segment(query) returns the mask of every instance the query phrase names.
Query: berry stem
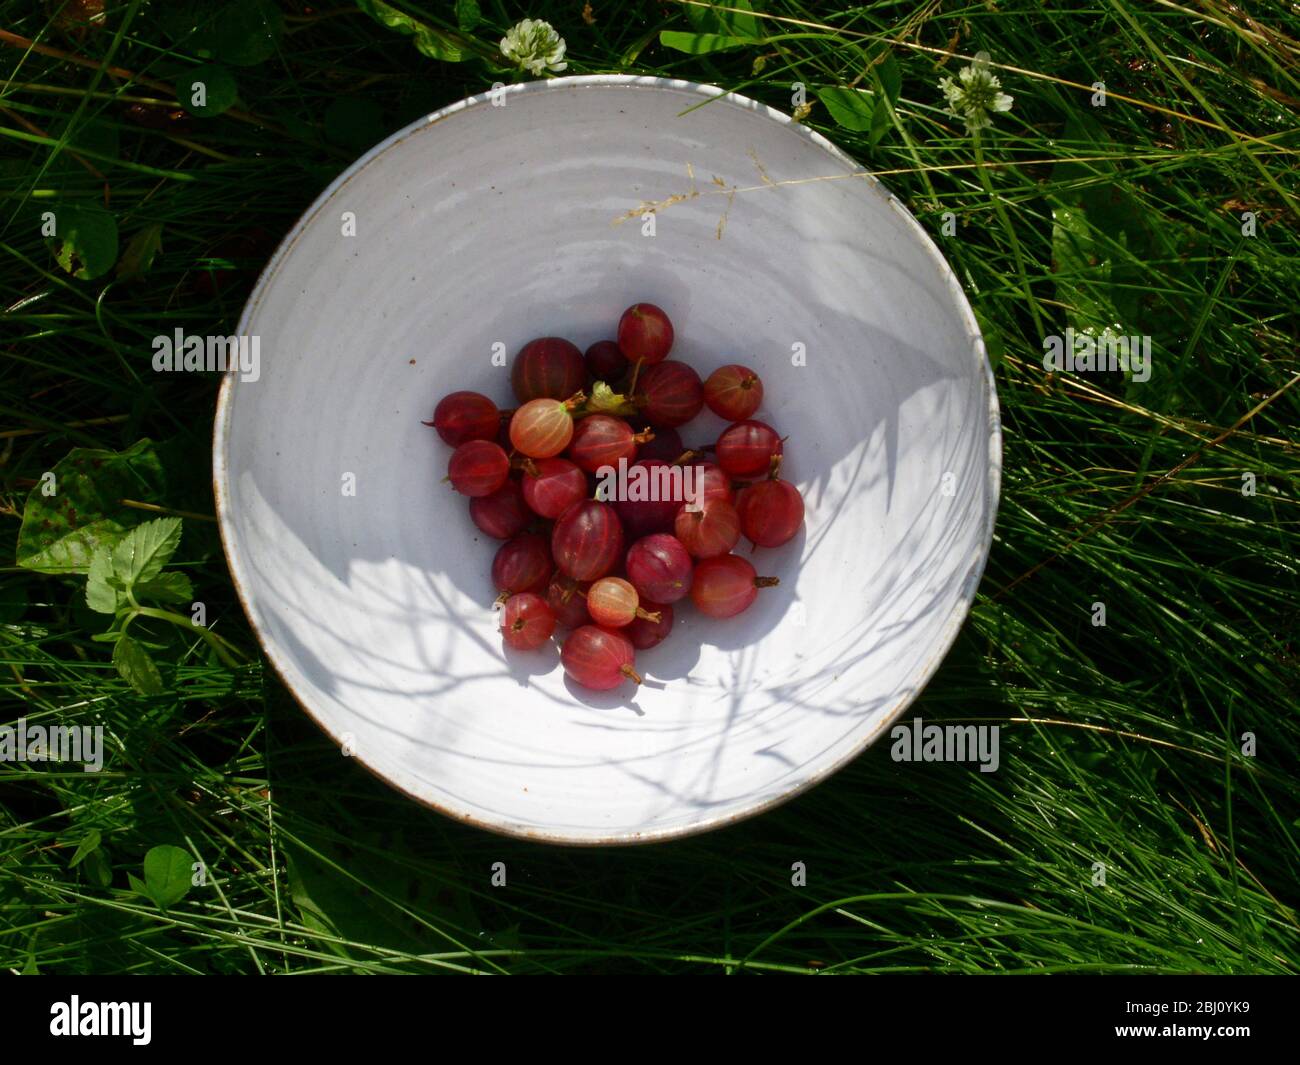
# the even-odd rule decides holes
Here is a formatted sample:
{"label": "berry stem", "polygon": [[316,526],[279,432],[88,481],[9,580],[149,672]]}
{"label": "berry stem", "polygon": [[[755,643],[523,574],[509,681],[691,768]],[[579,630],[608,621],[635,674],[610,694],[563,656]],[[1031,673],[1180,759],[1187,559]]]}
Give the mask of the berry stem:
{"label": "berry stem", "polygon": [[642,683],[642,678],[630,665],[625,665],[621,668],[620,672],[638,685]]}
{"label": "berry stem", "polygon": [[779,585],[779,578],[766,576],[756,576],[754,580],[755,588],[773,587]]}
{"label": "berry stem", "polygon": [[661,615],[659,611],[649,612],[637,606],[636,613],[636,617],[658,624],[661,620]]}

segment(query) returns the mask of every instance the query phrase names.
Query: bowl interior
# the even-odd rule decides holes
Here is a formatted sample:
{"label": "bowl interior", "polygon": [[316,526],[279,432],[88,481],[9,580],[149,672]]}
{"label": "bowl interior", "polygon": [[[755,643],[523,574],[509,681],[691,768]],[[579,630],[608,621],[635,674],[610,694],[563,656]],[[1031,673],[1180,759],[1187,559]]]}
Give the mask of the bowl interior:
{"label": "bowl interior", "polygon": [[[758,104],[698,86],[652,79],[598,78],[539,83],[457,105],[388,139],[337,180],[296,227],[259,281],[239,331],[259,338],[260,377],[226,378],[218,413],[215,470],[222,531],[241,596],[272,662],[312,717],[369,768],[415,798],[486,828],[553,841],[597,843],[660,839],[727,823],[765,808],[827,776],[877,738],[932,674],[965,616],[988,549],[996,501],[1000,445],[992,383],[976,326],[952,274],[912,216],[823,139]],[[591,694],[566,682],[555,652],[503,652],[488,571],[496,543],[474,530],[464,500],[443,482],[449,451],[422,422],[445,392],[472,388],[512,407],[507,362],[530,337],[563,334],[582,347],[611,335],[622,308],[639,300],[665,307],[678,332],[673,354],[705,374],[728,361],[750,364],[765,380],[763,417],[788,436],[784,473],[806,496],[806,528],[790,545],[749,555],[760,572],[781,578],[740,618],[712,622],[685,606],[667,643],[637,655],[644,685]],[[723,423],[707,412],[682,431],[687,444],[712,442]],[[643,203],[660,203],[649,224]]]}

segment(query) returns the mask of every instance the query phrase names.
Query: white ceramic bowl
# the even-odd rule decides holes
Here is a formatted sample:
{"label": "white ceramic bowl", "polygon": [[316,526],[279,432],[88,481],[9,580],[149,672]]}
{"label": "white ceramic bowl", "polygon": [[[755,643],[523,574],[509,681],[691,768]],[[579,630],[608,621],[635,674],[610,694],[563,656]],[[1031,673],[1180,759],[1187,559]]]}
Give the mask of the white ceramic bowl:
{"label": "white ceramic bowl", "polygon": [[[459,102],[387,138],[336,179],[295,226],[258,280],[238,330],[260,338],[260,379],[225,379],[215,420],[214,473],[220,527],[239,593],[271,663],[312,718],[371,771],[419,802],[486,829],[555,843],[610,844],[662,840],[722,826],[768,809],[821,781],[866,749],[915,698],[951,645],[972,601],[990,543],[999,488],[1000,434],[994,385],[977,325],[954,275],[924,230],[895,198],[826,140],[768,107],[706,85],[602,75],[529,84]],[[565,335],[582,347],[612,334],[622,308],[640,300],[665,307],[677,327],[674,354],[702,373],[733,360],[755,367],[765,382],[763,417],[787,435],[785,472],[807,499],[806,530],[787,546],[751,555],[760,571],[782,579],[738,619],[712,622],[686,605],[668,642],[637,656],[645,684],[595,696],[565,682],[556,651],[504,654],[488,571],[496,543],[475,532],[462,499],[443,482],[449,451],[422,422],[445,392],[472,388],[513,406],[507,368],[493,364],[494,344],[513,354],[534,335]],[[707,412],[683,431],[688,443],[712,441],[722,423]],[[650,237],[637,205],[686,194],[658,211]]]}

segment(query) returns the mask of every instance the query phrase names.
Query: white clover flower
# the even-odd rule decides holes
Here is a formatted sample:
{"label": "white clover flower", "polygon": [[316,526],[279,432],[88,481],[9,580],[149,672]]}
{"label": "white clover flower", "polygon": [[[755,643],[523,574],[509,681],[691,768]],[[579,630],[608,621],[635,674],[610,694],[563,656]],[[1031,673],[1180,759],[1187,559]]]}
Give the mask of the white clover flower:
{"label": "white clover flower", "polygon": [[1014,98],[1001,92],[1000,80],[989,70],[989,53],[980,51],[970,65],[958,72],[957,79],[946,77],[940,80],[939,86],[948,103],[947,114],[964,122],[969,134],[992,125],[991,113],[1010,111]]}
{"label": "white clover flower", "polygon": [[567,63],[563,61],[566,49],[565,42],[550,24],[542,20],[524,19],[510,29],[500,43],[500,50],[504,57],[520,69],[539,75],[547,71],[560,72],[566,69]]}

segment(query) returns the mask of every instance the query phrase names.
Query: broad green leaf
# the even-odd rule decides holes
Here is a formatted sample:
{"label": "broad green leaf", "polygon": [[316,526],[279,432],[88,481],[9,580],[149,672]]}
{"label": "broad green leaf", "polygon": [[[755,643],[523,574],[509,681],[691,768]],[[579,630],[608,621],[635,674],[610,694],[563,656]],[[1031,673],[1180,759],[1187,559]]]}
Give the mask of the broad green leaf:
{"label": "broad green leaf", "polygon": [[[1058,147],[1065,155],[1053,166],[1052,181],[1059,198],[1073,205],[1081,205],[1085,189],[1104,187],[1112,177],[1118,176],[1116,162],[1099,157],[1115,150],[1116,146],[1099,122],[1085,112],[1072,108],[1067,115],[1061,139],[1067,143]],[[1087,157],[1090,161],[1082,164],[1071,160],[1073,156]],[[1065,185],[1075,185],[1075,188],[1060,188]]]}
{"label": "broad green leaf", "polygon": [[845,87],[827,87],[818,90],[818,97],[837,124],[843,128],[857,132],[867,132],[871,130],[875,112],[876,97],[874,93]]}
{"label": "broad green leaf", "polygon": [[[1105,277],[1105,294],[1116,318],[1136,334],[1167,332],[1171,323],[1185,321],[1197,311],[1189,300],[1179,298],[1177,290],[1200,294],[1204,289],[1203,243],[1205,235],[1171,218],[1151,212],[1132,191],[1132,183],[1124,179],[1119,162],[1105,156],[1124,153],[1095,118],[1083,112],[1071,111],[1067,117],[1059,149],[1065,158],[1053,168],[1054,202],[1081,212],[1090,232],[1076,235],[1090,247],[1090,259],[1110,262]],[[1161,292],[1151,292],[1148,281],[1154,270],[1161,270],[1173,284]],[[1065,229],[1078,232],[1079,217],[1065,218]],[[1065,248],[1064,260],[1071,261],[1070,248]],[[1071,162],[1077,156],[1089,162]]]}
{"label": "broad green leaf", "polygon": [[140,643],[129,636],[121,636],[114,645],[113,663],[121,677],[128,682],[134,690],[143,695],[155,695],[162,694],[164,687],[161,676],[154,662]]}
{"label": "broad green leaf", "polygon": [[757,39],[710,33],[689,33],[677,31],[662,31],[659,36],[660,42],[663,46],[692,55],[699,55],[736,48],[745,47],[760,43]]}
{"label": "broad green leaf", "polygon": [[85,280],[94,279],[108,272],[116,262],[118,250],[118,233],[116,221],[109,212],[98,206],[66,204],[53,208],[55,233],[45,238],[60,267],[72,276]]}
{"label": "broad green leaf", "polygon": [[845,87],[828,87],[818,91],[818,97],[838,125],[852,131],[869,133],[868,142],[873,148],[892,127],[893,107],[901,91],[901,69],[892,53],[879,62],[869,65],[868,70],[873,86],[870,90]]}
{"label": "broad green leaf", "polygon": [[187,603],[193,600],[193,591],[191,583],[186,575],[176,572],[165,572],[147,581],[137,583],[132,592],[138,600],[143,599],[168,603]]}
{"label": "broad green leaf", "polygon": [[149,270],[161,248],[162,222],[156,222],[145,226],[132,237],[117,264],[114,272],[118,278],[125,280],[141,276]]}
{"label": "broad green leaf", "polygon": [[715,12],[710,7],[694,4],[686,4],[684,9],[687,19],[695,30],[702,32],[716,32],[720,27],[720,23]]}
{"label": "broad green leaf", "polygon": [[458,62],[471,58],[474,54],[466,41],[454,34],[436,28],[419,21],[381,0],[356,0],[357,7],[383,25],[403,35],[412,37],[414,46],[422,54],[435,59],[450,62]]}
{"label": "broad green leaf", "polygon": [[125,531],[125,527],[109,518],[82,525],[51,542],[49,546],[18,558],[18,564],[35,571],[47,573],[73,573],[86,572],[96,550],[103,546],[111,547],[119,540]]}
{"label": "broad green leaf", "polygon": [[1065,306],[1071,324],[1078,331],[1101,331],[1107,328],[1121,328],[1109,297],[1111,263],[1094,239],[1094,232],[1083,209],[1058,205],[1053,210],[1052,250],[1057,299]]}
{"label": "broad green leaf", "polygon": [[97,547],[116,544],[126,529],[138,523],[140,511],[121,504],[123,498],[150,501],[161,498],[165,487],[162,467],[151,441],[144,439],[122,452],[80,448],[74,449],[51,469],[53,480],[42,477],[29,494],[17,540],[16,561],[19,566],[46,573],[65,572],[86,573]]}
{"label": "broad green leaf", "polygon": [[872,69],[886,98],[891,106],[896,104],[901,92],[902,76],[901,67],[892,52],[879,63],[874,65]]}
{"label": "broad green leaf", "polygon": [[102,544],[95,552],[89,567],[86,594],[87,605],[93,610],[110,615],[116,613],[123,599],[122,592],[115,582],[111,547]]}
{"label": "broad green leaf", "polygon": [[101,846],[87,854],[82,867],[90,883],[98,888],[108,888],[112,882],[112,872],[110,856],[107,849]]}
{"label": "broad green leaf", "polygon": [[894,124],[894,108],[901,91],[901,68],[891,52],[880,62],[871,67],[872,76],[878,90],[869,139],[869,144],[874,148]]}
{"label": "broad green leaf", "polygon": [[100,846],[102,837],[99,829],[91,829],[77,847],[69,863],[69,868],[76,868],[89,854]]}
{"label": "broad green leaf", "polygon": [[277,5],[269,0],[238,0],[222,10],[212,24],[212,50],[221,61],[237,66],[253,66],[263,62],[275,54],[284,29],[283,16]]}
{"label": "broad green leaf", "polygon": [[193,859],[190,853],[176,846],[163,845],[151,848],[146,854],[144,861],[144,884],[147,894],[161,909],[165,910],[185,897],[191,887],[192,867]]}
{"label": "broad green leaf", "polygon": [[877,94],[873,113],[869,138],[869,145],[874,148],[892,126],[893,107],[883,94]]}
{"label": "broad green leaf", "polygon": [[132,874],[128,873],[127,876],[129,886],[134,893],[146,899],[151,899],[149,891],[145,883]]}
{"label": "broad green leaf", "polygon": [[[1058,188],[1053,198],[1067,206],[1081,208],[1096,231],[1118,241],[1122,235],[1135,256],[1146,257],[1152,235],[1144,212],[1124,181],[1120,180],[1118,164],[1104,156],[1121,150],[1092,115],[1072,110],[1067,118],[1061,139],[1069,144],[1062,149],[1068,157],[1054,165],[1051,182]],[[1070,161],[1069,156],[1077,156],[1091,160],[1085,163]]]}
{"label": "broad green leaf", "polygon": [[725,32],[738,36],[758,37],[762,35],[760,20],[747,13],[754,10],[749,0],[727,0],[724,6],[733,10],[718,10],[717,14]]}
{"label": "broad green leaf", "polygon": [[179,545],[182,528],[181,518],[165,517],[144,522],[127,533],[114,548],[112,563],[114,574],[125,587],[131,587],[138,582],[147,582],[158,576]]}
{"label": "broad green leaf", "polygon": [[481,12],[479,3],[475,0],[456,0],[455,8],[458,28],[463,32],[469,32],[475,29],[481,20]]}
{"label": "broad green leaf", "polygon": [[78,846],[69,864],[70,870],[80,866],[87,879],[92,885],[103,888],[111,885],[112,875],[110,860],[107,848],[103,847],[99,829],[91,829]]}
{"label": "broad green leaf", "polygon": [[182,76],[175,82],[175,94],[180,105],[192,114],[205,118],[218,116],[233,106],[237,98],[237,84],[234,76],[226,67],[215,64],[206,64],[195,68]]}
{"label": "broad green leaf", "polygon": [[760,36],[759,20],[749,13],[754,10],[749,0],[723,0],[721,6],[727,10],[691,4],[686,7],[687,18],[695,30],[706,33],[713,33],[752,38]]}

